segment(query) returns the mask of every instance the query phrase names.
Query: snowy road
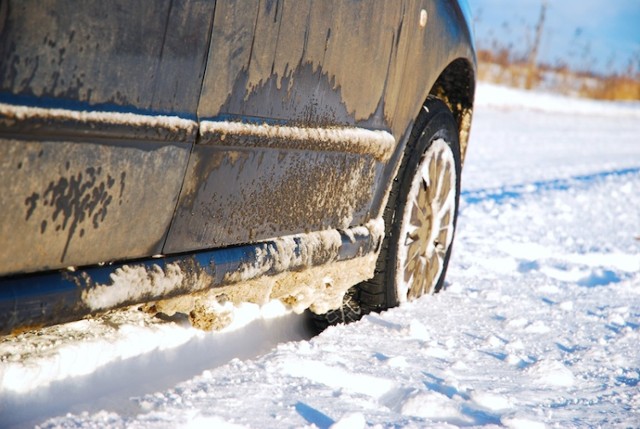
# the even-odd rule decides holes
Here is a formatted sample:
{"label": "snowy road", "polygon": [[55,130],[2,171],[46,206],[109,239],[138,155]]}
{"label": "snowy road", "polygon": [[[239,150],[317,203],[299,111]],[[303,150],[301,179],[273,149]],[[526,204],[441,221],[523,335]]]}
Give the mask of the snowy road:
{"label": "snowy road", "polygon": [[[42,428],[113,427],[157,428],[192,427],[332,427],[356,428],[375,427],[640,427],[640,106],[599,103],[526,93],[486,85],[480,87],[469,152],[464,171],[461,213],[446,291],[379,315],[370,315],[357,324],[335,327],[308,341],[298,322],[261,320],[234,334],[202,334],[183,326],[130,321],[116,330],[112,324],[81,322],[59,329],[67,339],[60,344],[46,339],[16,357],[15,343],[0,344],[0,427],[40,424]],[[263,315],[279,312],[279,308],[263,309]]]}

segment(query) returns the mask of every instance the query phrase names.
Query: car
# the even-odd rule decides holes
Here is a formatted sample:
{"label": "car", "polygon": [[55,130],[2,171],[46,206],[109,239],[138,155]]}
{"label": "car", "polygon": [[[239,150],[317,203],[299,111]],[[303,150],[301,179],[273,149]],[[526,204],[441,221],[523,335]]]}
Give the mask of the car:
{"label": "car", "polygon": [[461,173],[471,124],[476,75],[476,60],[468,10],[464,0],[408,1],[160,0],[153,2],[141,0],[9,0],[0,2],[0,216],[0,334],[5,335],[88,317],[113,309],[136,305],[152,313],[187,314],[197,327],[214,328],[226,324],[219,311],[226,303],[281,301],[297,312],[312,310],[320,326],[353,320],[368,312],[383,310],[442,288],[451,251],[457,216]]}

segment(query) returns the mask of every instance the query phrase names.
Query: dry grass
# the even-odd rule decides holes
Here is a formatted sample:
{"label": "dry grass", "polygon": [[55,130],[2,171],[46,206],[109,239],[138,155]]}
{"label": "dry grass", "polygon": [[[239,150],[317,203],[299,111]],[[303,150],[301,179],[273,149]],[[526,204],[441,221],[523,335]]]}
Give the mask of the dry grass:
{"label": "dry grass", "polygon": [[604,100],[640,100],[640,72],[631,70],[624,74],[601,75],[589,72],[578,72],[562,66],[537,65],[533,70],[527,60],[515,58],[507,49],[494,52],[482,49],[478,53],[478,75],[480,80],[521,88],[525,88],[529,83],[531,88],[547,90],[564,94]]}

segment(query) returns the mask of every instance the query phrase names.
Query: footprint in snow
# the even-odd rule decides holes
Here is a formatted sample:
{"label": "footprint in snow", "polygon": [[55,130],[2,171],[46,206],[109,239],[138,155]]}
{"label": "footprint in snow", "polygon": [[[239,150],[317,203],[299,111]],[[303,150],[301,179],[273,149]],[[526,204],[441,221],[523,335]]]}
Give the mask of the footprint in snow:
{"label": "footprint in snow", "polygon": [[294,377],[305,378],[309,380],[326,386],[333,389],[342,389],[356,393],[376,398],[380,398],[386,393],[394,387],[394,383],[390,380],[385,379],[365,374],[354,373],[338,367],[330,366],[318,361],[300,360],[285,361],[281,365],[281,371],[286,374]]}

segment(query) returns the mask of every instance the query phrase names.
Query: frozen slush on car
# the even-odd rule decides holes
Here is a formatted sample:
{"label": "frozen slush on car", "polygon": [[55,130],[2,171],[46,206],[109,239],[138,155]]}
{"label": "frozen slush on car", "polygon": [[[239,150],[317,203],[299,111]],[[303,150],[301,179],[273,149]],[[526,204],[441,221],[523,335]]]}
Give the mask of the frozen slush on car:
{"label": "frozen slush on car", "polygon": [[0,172],[0,333],[5,334],[73,320],[119,307],[138,305],[151,313],[187,313],[196,327],[214,328],[225,324],[216,311],[218,304],[279,300],[297,311],[311,309],[320,325],[357,319],[363,313],[384,309],[442,288],[455,229],[461,174],[470,125],[475,84],[475,56],[466,4],[461,1],[267,1],[193,0],[127,1],[9,0],[0,2]]}

